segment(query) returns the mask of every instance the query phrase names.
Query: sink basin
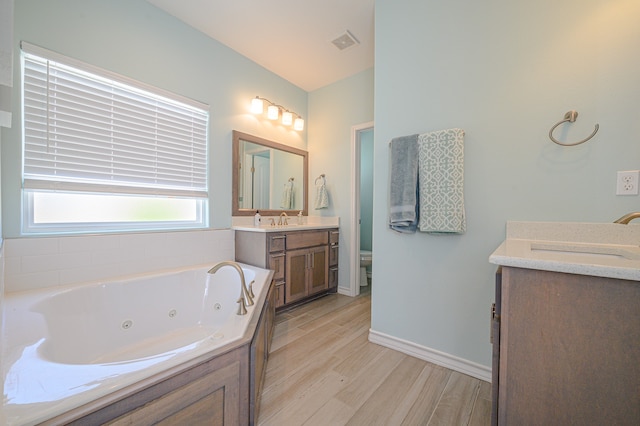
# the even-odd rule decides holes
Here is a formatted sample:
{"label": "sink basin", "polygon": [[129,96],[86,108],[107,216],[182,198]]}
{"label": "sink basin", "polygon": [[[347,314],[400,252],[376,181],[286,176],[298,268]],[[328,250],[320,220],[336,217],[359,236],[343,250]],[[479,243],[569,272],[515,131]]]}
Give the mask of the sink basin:
{"label": "sink basin", "polygon": [[575,255],[599,257],[610,257],[631,260],[640,260],[640,246],[629,246],[623,245],[601,244],[580,243],[570,242],[566,243],[560,242],[531,242],[531,252],[552,252],[564,255]]}

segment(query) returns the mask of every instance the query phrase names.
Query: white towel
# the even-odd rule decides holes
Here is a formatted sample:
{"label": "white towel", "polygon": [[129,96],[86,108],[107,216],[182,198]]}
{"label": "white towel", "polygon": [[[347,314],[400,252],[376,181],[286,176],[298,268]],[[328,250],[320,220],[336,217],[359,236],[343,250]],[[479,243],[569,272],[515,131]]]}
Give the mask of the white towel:
{"label": "white towel", "polygon": [[284,184],[284,188],[281,201],[281,208],[285,209],[290,210],[294,208],[293,181],[289,181]]}
{"label": "white towel", "polygon": [[444,130],[436,131],[419,135],[419,188],[420,218],[418,226],[420,231],[430,233],[450,233],[461,234],[466,231],[463,185],[464,181],[464,133],[462,129],[455,128]]}
{"label": "white towel", "polygon": [[321,209],[328,208],[329,201],[328,200],[328,193],[326,187],[326,183],[324,177],[319,185],[316,182],[316,192],[315,209]]}

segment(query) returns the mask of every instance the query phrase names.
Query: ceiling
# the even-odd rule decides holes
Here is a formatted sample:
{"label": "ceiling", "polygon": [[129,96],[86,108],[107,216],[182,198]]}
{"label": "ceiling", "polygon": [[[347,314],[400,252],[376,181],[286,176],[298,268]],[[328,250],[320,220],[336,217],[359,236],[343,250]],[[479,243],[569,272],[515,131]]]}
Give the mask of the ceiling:
{"label": "ceiling", "polygon": [[[154,5],[254,61],[260,65],[306,91],[312,91],[372,67],[374,63],[374,0],[179,0],[146,0]],[[343,35],[348,30],[359,43],[340,51],[331,41]]]}

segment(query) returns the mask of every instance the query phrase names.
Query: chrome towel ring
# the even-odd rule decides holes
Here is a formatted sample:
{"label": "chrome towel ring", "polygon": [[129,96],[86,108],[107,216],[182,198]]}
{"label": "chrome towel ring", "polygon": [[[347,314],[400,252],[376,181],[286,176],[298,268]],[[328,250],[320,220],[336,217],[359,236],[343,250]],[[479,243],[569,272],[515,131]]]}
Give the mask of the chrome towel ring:
{"label": "chrome towel ring", "polygon": [[563,143],[557,140],[553,136],[553,130],[561,124],[567,122],[571,123],[575,122],[578,115],[578,112],[574,110],[571,110],[564,115],[564,119],[555,124],[549,131],[549,138],[555,143],[562,146],[575,146],[583,143],[591,139],[598,132],[599,128],[599,124],[595,124],[595,128],[591,135],[584,139],[574,143]]}

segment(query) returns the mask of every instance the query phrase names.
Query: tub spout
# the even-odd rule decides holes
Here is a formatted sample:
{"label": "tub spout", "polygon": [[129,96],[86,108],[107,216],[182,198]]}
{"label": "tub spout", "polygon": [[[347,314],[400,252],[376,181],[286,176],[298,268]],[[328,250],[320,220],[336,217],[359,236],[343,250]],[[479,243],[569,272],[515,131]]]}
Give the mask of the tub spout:
{"label": "tub spout", "polygon": [[615,221],[614,222],[614,223],[623,224],[629,224],[631,220],[635,219],[640,218],[640,212],[633,212],[625,215]]}
{"label": "tub spout", "polygon": [[217,264],[210,269],[207,273],[214,274],[221,268],[225,266],[230,266],[234,268],[238,273],[240,277],[241,287],[241,291],[239,301],[238,299],[239,306],[237,314],[242,315],[246,314],[246,306],[250,306],[254,304],[254,301],[247,288],[245,278],[242,269],[238,263],[231,261],[222,261]]}

